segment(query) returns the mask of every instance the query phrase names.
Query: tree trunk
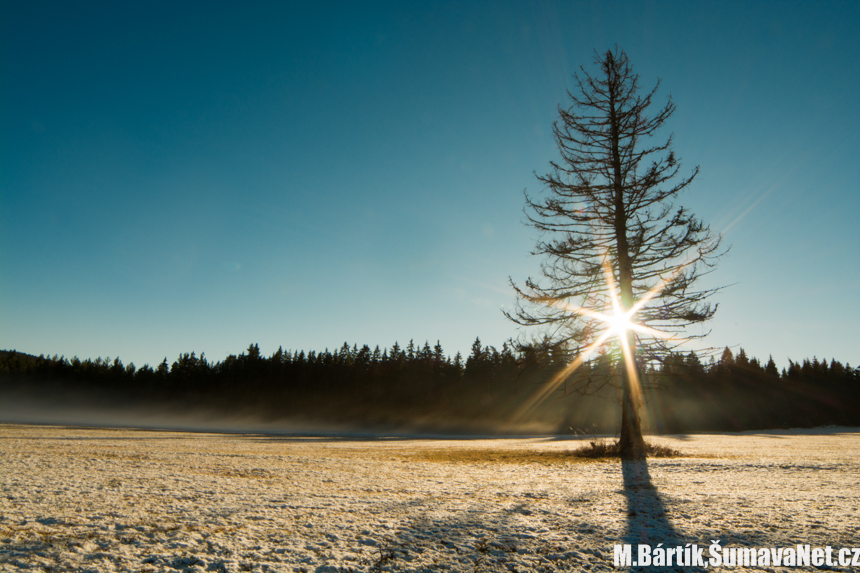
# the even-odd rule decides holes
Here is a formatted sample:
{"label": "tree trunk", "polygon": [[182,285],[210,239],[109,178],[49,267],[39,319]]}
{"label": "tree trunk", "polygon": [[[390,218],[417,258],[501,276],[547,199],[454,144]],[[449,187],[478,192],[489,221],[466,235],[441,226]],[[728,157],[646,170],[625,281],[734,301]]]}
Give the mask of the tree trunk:
{"label": "tree trunk", "polygon": [[[641,392],[639,386],[630,376],[626,364],[621,364],[622,390],[622,411],[621,428],[619,444],[620,455],[621,459],[644,459],[646,455],[646,448],[641,428],[639,413],[640,402],[639,397]],[[637,371],[635,375],[637,380],[641,380],[638,370],[638,364],[634,357],[633,364]],[[628,333],[629,338],[633,338],[632,333]],[[635,355],[634,346],[630,350]]]}
{"label": "tree trunk", "polygon": [[[622,81],[618,73],[612,53],[607,52],[607,74],[608,80],[612,176],[614,196],[614,224],[621,311],[626,314],[633,306],[633,275],[627,236],[627,216],[623,192],[624,188],[619,145],[620,132],[619,121],[616,111],[616,94]],[[641,389],[638,368],[637,346],[635,336],[629,330],[624,333],[626,339],[627,352],[622,354],[621,363],[622,393],[622,420],[619,446],[621,457],[625,459],[645,459],[645,446],[640,424],[639,411]]]}

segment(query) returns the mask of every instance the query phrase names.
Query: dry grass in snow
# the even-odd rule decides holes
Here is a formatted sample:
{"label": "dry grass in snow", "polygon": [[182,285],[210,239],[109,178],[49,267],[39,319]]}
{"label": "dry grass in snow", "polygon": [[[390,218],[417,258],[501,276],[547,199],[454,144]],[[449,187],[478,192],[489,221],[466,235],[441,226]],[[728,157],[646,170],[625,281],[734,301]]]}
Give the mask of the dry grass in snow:
{"label": "dry grass in snow", "polygon": [[613,543],[711,543],[751,547],[786,546],[799,543],[845,547],[860,546],[860,434],[847,429],[656,438],[656,442],[683,452],[686,457],[649,459],[646,464],[573,458],[568,453],[589,441],[551,438],[474,440],[341,439],[0,425],[0,571],[602,571],[611,570]]}

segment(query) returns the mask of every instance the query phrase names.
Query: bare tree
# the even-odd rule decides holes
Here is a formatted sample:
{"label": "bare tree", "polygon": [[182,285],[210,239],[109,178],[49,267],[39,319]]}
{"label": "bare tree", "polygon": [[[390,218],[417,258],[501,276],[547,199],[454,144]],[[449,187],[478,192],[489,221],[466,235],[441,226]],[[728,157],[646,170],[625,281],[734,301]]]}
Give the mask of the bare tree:
{"label": "bare tree", "polygon": [[[569,362],[548,387],[555,390],[564,382],[567,392],[589,393],[607,384],[620,385],[622,410],[620,445],[623,458],[642,458],[645,454],[639,415],[643,364],[659,359],[684,342],[707,334],[685,334],[687,327],[710,320],[717,309],[705,300],[719,289],[696,287],[697,280],[710,271],[720,254],[720,235],[713,236],[708,228],[683,207],[675,208],[674,199],[695,179],[698,167],[685,177],[678,177],[681,167],[672,150],[672,137],[654,143],[654,136],[676,109],[671,98],[651,116],[647,115],[660,83],[643,95],[624,51],[616,48],[594,58],[600,74],[577,73],[578,93],[567,92],[572,104],[567,110],[561,107],[553,131],[561,157],[546,176],[537,176],[546,189],[539,197],[526,196],[527,222],[542,233],[532,254],[544,257],[541,280],[528,279],[523,288],[510,280],[519,297],[517,307],[505,316],[523,326],[544,326],[544,342],[567,352]],[[573,376],[574,371],[585,363],[593,373],[597,350],[612,357],[613,369],[605,376]]]}

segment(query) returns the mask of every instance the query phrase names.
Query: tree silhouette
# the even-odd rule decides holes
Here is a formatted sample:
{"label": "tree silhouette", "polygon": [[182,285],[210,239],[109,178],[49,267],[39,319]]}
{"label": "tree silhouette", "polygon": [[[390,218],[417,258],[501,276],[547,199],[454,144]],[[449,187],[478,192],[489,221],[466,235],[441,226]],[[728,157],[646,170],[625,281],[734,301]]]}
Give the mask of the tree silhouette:
{"label": "tree silhouette", "polygon": [[[544,256],[541,280],[528,279],[522,288],[511,282],[518,295],[518,306],[506,316],[521,325],[545,327],[544,343],[566,350],[570,364],[553,379],[556,387],[592,392],[588,386],[605,385],[620,380],[622,409],[621,448],[623,457],[634,458],[645,456],[639,417],[643,364],[666,355],[684,341],[685,328],[711,319],[716,309],[704,301],[718,289],[695,289],[698,278],[709,271],[719,254],[720,239],[683,207],[675,209],[673,201],[695,178],[698,167],[689,176],[676,179],[681,167],[672,150],[672,136],[660,143],[650,141],[676,109],[670,98],[655,114],[646,116],[660,83],[643,95],[624,51],[616,48],[594,58],[600,74],[577,73],[578,93],[567,92],[572,104],[567,110],[561,107],[553,131],[562,160],[551,163],[551,172],[538,178],[546,190],[539,198],[526,195],[528,223],[542,233],[532,254]],[[573,386],[565,382],[595,348],[608,345],[615,358],[614,367],[598,375],[581,376]]]}

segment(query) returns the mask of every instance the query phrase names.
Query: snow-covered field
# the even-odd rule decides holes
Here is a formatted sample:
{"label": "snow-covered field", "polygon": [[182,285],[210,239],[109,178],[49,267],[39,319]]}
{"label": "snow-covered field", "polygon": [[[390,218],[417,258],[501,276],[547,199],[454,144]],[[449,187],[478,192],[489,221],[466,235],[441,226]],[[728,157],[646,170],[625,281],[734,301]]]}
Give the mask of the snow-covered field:
{"label": "snow-covered field", "polygon": [[[718,538],[725,545],[752,547],[789,546],[799,543],[839,547],[860,547],[860,432],[851,429],[692,436],[656,439],[693,457],[648,460],[647,465],[573,461],[532,452],[564,451],[582,444],[578,440],[546,438],[477,440],[344,439],[0,425],[0,571],[611,571],[614,543],[695,543],[706,546]],[[523,460],[510,453],[525,452]]]}

